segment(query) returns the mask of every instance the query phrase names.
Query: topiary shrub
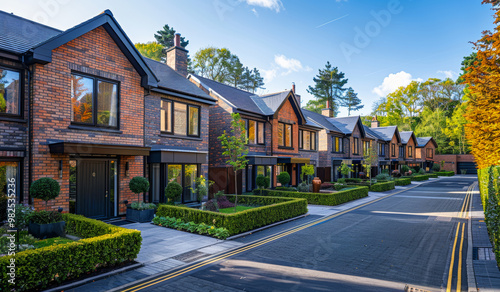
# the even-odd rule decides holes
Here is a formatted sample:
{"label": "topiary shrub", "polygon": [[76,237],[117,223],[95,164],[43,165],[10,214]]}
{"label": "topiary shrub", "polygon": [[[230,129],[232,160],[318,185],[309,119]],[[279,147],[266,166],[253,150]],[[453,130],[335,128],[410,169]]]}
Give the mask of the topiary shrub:
{"label": "topiary shrub", "polygon": [[40,199],[46,202],[46,210],[47,208],[48,201],[57,198],[60,192],[60,187],[59,183],[55,180],[47,177],[43,177],[33,182],[30,188],[30,195],[34,198]]}
{"label": "topiary shrub", "polygon": [[290,176],[288,172],[281,172],[277,177],[278,182],[280,182],[283,186],[288,185],[288,184],[290,181]]}
{"label": "topiary shrub", "polygon": [[[420,166],[416,165],[418,166],[415,166],[413,167],[415,171],[416,172],[420,173],[420,168],[421,170]],[[424,172],[425,174],[425,169]]]}
{"label": "topiary shrub", "polygon": [[391,178],[391,176],[387,173],[382,173],[380,174],[379,174],[375,177],[377,181],[388,180],[392,179]]}
{"label": "topiary shrub", "polygon": [[401,167],[401,171],[402,173],[406,173],[410,171],[410,168],[406,165],[402,165]]}
{"label": "topiary shrub", "polygon": [[178,200],[179,200],[180,197],[183,191],[183,190],[182,186],[178,183],[174,181],[171,182],[170,181],[165,189],[165,195],[167,199],[167,201],[172,203]]}
{"label": "topiary shrub", "polygon": [[256,179],[256,183],[260,190],[261,190],[269,186],[270,182],[270,177],[268,176],[258,175]]}
{"label": "topiary shrub", "polygon": [[134,193],[138,195],[138,199],[137,202],[140,202],[140,194],[148,191],[150,186],[149,182],[146,178],[139,176],[132,178],[129,183],[129,189]]}
{"label": "topiary shrub", "polygon": [[425,170],[422,168],[421,167],[418,171],[419,174],[421,175],[425,174]]}
{"label": "topiary shrub", "polygon": [[439,164],[437,163],[433,163],[432,168],[431,167],[432,171],[437,172],[439,172],[441,168]]}

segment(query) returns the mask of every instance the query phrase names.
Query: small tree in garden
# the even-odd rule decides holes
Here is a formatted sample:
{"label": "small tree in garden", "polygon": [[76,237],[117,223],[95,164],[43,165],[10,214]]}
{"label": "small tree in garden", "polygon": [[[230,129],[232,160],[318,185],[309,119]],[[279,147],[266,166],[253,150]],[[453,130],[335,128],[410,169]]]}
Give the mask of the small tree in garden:
{"label": "small tree in garden", "polygon": [[349,175],[350,172],[354,172],[348,165],[342,162],[341,166],[340,171],[344,179],[345,178]]}
{"label": "small tree in garden", "polygon": [[57,198],[60,192],[60,187],[59,183],[55,180],[47,177],[43,177],[33,182],[30,189],[30,195],[34,198],[40,199],[46,202],[46,211],[48,208],[48,201]]}
{"label": "small tree in garden", "polygon": [[378,156],[374,142],[372,142],[371,145],[368,150],[367,153],[364,153],[364,165],[366,169],[367,174],[370,180],[370,185],[372,184],[371,167],[377,163],[378,161]]}
{"label": "small tree in garden", "polygon": [[433,163],[432,167],[432,171],[435,172],[439,172],[440,170],[440,165],[437,163]]}
{"label": "small tree in garden", "polygon": [[139,203],[141,202],[140,198],[140,194],[148,191],[150,186],[149,182],[146,178],[138,176],[133,178],[132,178],[129,183],[129,187],[132,192],[138,195],[138,199],[137,202]]}
{"label": "small tree in garden", "polygon": [[237,172],[245,168],[248,162],[246,158],[248,152],[248,148],[246,145],[247,139],[246,135],[245,124],[238,113],[232,113],[231,130],[231,134],[226,133],[226,131],[220,136],[218,138],[221,142],[223,150],[224,150],[222,154],[230,158],[225,162],[232,166],[235,176],[235,191],[236,195],[235,202],[235,207],[234,211],[236,212],[237,201],[238,199],[237,176]]}
{"label": "small tree in garden", "polygon": [[199,176],[201,177],[196,178],[195,183],[195,187],[193,190],[193,191],[197,196],[198,201],[200,201],[201,202],[204,196],[208,196],[208,190],[209,186],[207,185],[207,181],[203,175]]}
{"label": "small tree in garden", "polygon": [[280,182],[282,186],[287,186],[290,181],[290,176],[288,172],[282,172],[278,175],[277,179],[279,183]]}
{"label": "small tree in garden", "polygon": [[302,182],[304,180],[304,176],[306,176],[307,180],[307,184],[310,184],[310,176],[314,175],[315,172],[314,167],[313,165],[309,164],[307,165],[302,166],[301,178]]}
{"label": "small tree in garden", "polygon": [[181,195],[183,191],[183,189],[181,185],[175,181],[173,181],[168,183],[166,188],[165,189],[165,195],[167,199],[168,202],[173,204]]}
{"label": "small tree in garden", "polygon": [[260,195],[262,195],[262,190],[267,187],[269,186],[270,182],[270,176],[258,175],[256,179],[256,183],[260,190]]}

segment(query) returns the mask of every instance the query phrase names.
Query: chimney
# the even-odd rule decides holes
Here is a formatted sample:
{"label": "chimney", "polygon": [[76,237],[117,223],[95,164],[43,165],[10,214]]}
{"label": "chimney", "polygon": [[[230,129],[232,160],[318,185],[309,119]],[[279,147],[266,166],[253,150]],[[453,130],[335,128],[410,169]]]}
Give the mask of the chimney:
{"label": "chimney", "polygon": [[297,101],[299,105],[300,108],[301,106],[301,96],[297,94],[296,95],[295,84],[293,81],[292,86],[292,91],[295,96]]}
{"label": "chimney", "polygon": [[376,128],[380,126],[380,124],[378,120],[376,115],[372,118],[371,123],[371,128]]}
{"label": "chimney", "polygon": [[174,37],[174,46],[168,49],[167,50],[166,64],[179,73],[185,77],[187,76],[187,57],[188,51],[180,46],[180,34],[176,33]]}
{"label": "chimney", "polygon": [[321,113],[322,113],[323,116],[329,117],[333,117],[333,110],[331,110],[330,105],[328,100],[327,103],[326,108],[323,108]]}

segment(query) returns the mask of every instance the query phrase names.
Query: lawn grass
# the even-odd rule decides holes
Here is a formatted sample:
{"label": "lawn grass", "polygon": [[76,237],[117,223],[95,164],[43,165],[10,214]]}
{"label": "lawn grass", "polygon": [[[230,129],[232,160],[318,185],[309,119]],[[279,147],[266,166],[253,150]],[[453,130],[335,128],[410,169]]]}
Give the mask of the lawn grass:
{"label": "lawn grass", "polygon": [[[234,207],[230,207],[230,208],[219,209],[220,214],[221,213],[225,213],[228,214],[235,213],[234,209],[235,209]],[[236,206],[236,212],[238,212],[254,208],[256,207],[247,206],[244,206],[238,205],[240,206]]]}
{"label": "lawn grass", "polygon": [[37,241],[32,245],[36,248],[40,248],[53,245],[55,245],[64,244],[69,243],[74,241],[66,238],[58,237],[54,237],[56,238],[51,238],[38,241]]}

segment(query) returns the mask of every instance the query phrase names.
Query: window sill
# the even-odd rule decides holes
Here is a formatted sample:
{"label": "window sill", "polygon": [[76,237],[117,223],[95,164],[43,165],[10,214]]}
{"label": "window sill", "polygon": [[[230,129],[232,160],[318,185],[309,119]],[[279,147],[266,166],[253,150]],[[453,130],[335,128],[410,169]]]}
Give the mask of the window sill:
{"label": "window sill", "polygon": [[27,120],[20,117],[14,117],[4,116],[0,116],[0,121],[6,121],[17,122],[26,123],[27,121]]}
{"label": "window sill", "polygon": [[68,129],[82,130],[87,131],[102,132],[111,133],[122,134],[123,132],[119,130],[115,129],[99,128],[100,127],[86,126],[74,125],[70,125],[69,124]]}
{"label": "window sill", "polygon": [[346,154],[343,152],[337,152],[333,151],[330,153],[335,154]]}
{"label": "window sill", "polygon": [[299,151],[306,152],[317,152],[317,150],[311,150],[299,149]]}
{"label": "window sill", "polygon": [[278,146],[278,149],[290,150],[294,150],[294,148],[292,147]]}
{"label": "window sill", "polygon": [[246,146],[251,147],[260,147],[264,148],[267,146],[264,144],[246,144]]}
{"label": "window sill", "polygon": [[168,134],[161,133],[163,134],[160,134],[160,137],[176,139],[190,140],[197,141],[203,141],[203,139],[198,137],[183,136]]}

